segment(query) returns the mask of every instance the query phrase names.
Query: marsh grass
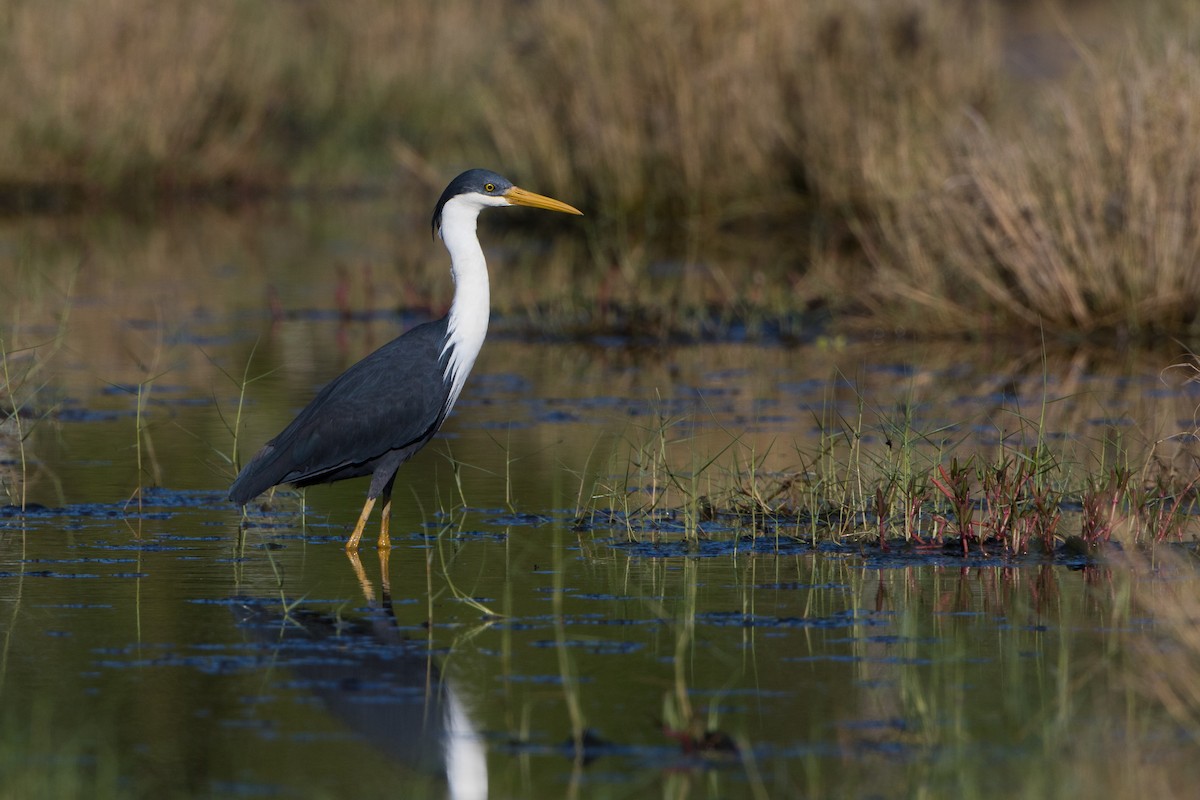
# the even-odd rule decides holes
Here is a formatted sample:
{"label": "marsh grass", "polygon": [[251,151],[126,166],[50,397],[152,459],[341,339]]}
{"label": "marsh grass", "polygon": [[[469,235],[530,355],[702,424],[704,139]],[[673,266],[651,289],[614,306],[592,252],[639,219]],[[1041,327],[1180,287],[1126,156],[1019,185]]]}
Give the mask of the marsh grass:
{"label": "marsh grass", "polygon": [[[13,347],[9,344],[19,336],[20,324],[14,324],[9,338],[0,335],[0,408],[0,485],[11,503],[25,511],[34,458],[27,448],[27,441],[38,424],[52,413],[53,407],[47,389],[50,379],[42,381],[39,377],[63,345],[70,315],[68,304],[56,314],[57,331],[52,339],[28,346]],[[57,480],[50,473],[50,480]]]}
{"label": "marsh grass", "polygon": [[[736,459],[735,438],[712,454],[703,454],[692,447],[694,420],[670,416],[659,410],[652,425],[632,426],[610,453],[603,475],[589,477],[587,468],[580,475],[580,485],[576,500],[575,516],[577,525],[612,524],[622,526],[629,541],[638,541],[644,532],[655,538],[660,523],[680,529],[685,540],[695,542],[704,523],[713,521],[714,509],[709,495],[728,480],[740,481],[737,468],[722,475],[718,465],[728,453]],[[746,465],[754,475],[752,461]]]}
{"label": "marsh grass", "polygon": [[[352,166],[376,166],[393,138],[410,138],[422,152],[455,140],[451,126],[475,124],[471,115],[445,116],[462,97],[452,90],[483,58],[469,52],[471,24],[485,24],[497,14],[485,5],[458,3],[427,13],[371,0],[360,0],[332,9],[286,5],[257,8],[225,1],[203,5],[107,0],[97,3],[12,3],[0,20],[8,43],[0,60],[6,75],[4,98],[20,119],[0,132],[0,173],[5,183],[20,186],[58,185],[140,194],[160,189],[279,186],[312,173],[314,163],[323,163],[327,179]],[[416,135],[420,125],[440,137]]]}
{"label": "marsh grass", "polygon": [[[2,19],[12,45],[1,54],[14,81],[7,88],[9,107],[20,110],[4,129],[2,170],[10,182],[66,181],[105,188],[140,182],[169,185],[283,181],[304,176],[323,161],[335,177],[360,161],[400,160],[420,177],[436,175],[428,160],[490,154],[551,189],[581,189],[616,228],[632,217],[640,230],[669,208],[686,228],[734,220],[794,193],[795,182],[814,184],[830,206],[859,201],[881,158],[898,167],[911,161],[891,146],[899,126],[918,130],[945,108],[984,94],[995,70],[997,35],[989,23],[945,3],[910,0],[881,9],[869,3],[705,0],[682,8],[593,1],[572,4],[450,1],[435,9],[397,8],[381,0],[357,0],[334,9],[289,5],[251,9],[234,2],[193,4],[104,1],[59,8],[17,1]],[[489,30],[488,47],[478,47],[478,30]],[[110,77],[101,88],[90,80],[98,73]],[[881,122],[864,130],[864,116]]]}
{"label": "marsh grass", "polygon": [[[854,472],[853,481],[866,487],[867,503],[830,503],[830,497],[803,487],[805,476],[769,476],[755,493],[776,498],[770,506],[758,508],[758,514],[789,531],[797,520],[808,520],[807,537],[846,542],[873,540],[884,549],[897,542],[919,548],[944,548],[952,544],[965,556],[999,551],[1015,556],[1039,552],[1096,555],[1109,541],[1134,546],[1183,541],[1196,532],[1200,505],[1194,477],[1165,475],[1149,467],[1136,475],[1115,468],[1098,475],[1079,465],[1039,458],[1028,452],[1015,452],[994,461],[975,454],[961,461],[957,455],[913,475],[899,490],[893,477],[872,471]],[[816,495],[825,497],[816,509],[804,501]],[[728,512],[745,521],[746,510],[734,506]]]}
{"label": "marsh grass", "polygon": [[239,442],[247,396],[247,389],[252,383],[265,377],[270,373],[251,376],[250,371],[257,345],[257,341],[247,358],[240,377],[236,377],[224,369],[205,353],[205,357],[219,369],[227,380],[238,388],[237,400],[232,420],[228,420],[214,394],[214,405],[221,420],[232,440],[228,455],[216,449],[216,454],[222,462],[227,463],[230,468],[228,476],[231,480],[240,472],[243,465],[240,453]]}
{"label": "marsh grass", "polygon": [[1195,220],[1200,159],[1191,145],[1199,135],[1200,63],[1192,50],[1171,42],[1156,59],[1136,50],[1115,64],[1085,52],[1087,68],[1065,85],[1047,93],[1032,123],[1006,135],[981,118],[960,136],[940,185],[872,219],[863,238],[884,282],[953,329],[974,330],[982,320],[1063,330],[1191,330],[1200,289],[1196,264],[1200,246]]}
{"label": "marsh grass", "polygon": [[[587,211],[587,250],[548,278],[528,263],[513,265],[514,296],[501,310],[518,309],[544,331],[586,316],[585,328],[688,334],[729,321],[790,325],[811,305],[881,313],[915,330],[960,334],[990,328],[1129,333],[1192,332],[1200,293],[1196,226],[1200,69],[1192,42],[1197,12],[1182,0],[1137,10],[1106,0],[1031,10],[1027,4],[965,4],[948,0],[805,2],[704,0],[681,7],[591,0],[575,3],[451,0],[426,9],[362,0],[337,5],[150,2],[41,3],[19,0],[1,14],[0,99],[11,112],[0,124],[0,206],[61,208],[55,192],[153,208],[157,198],[215,194],[237,199],[304,185],[315,190],[391,184],[396,172],[432,196],[452,171],[474,163],[493,164],[540,191],[567,198]],[[1014,68],[1041,37],[1055,44],[1051,63]],[[445,291],[430,281],[414,293],[442,306]]]}
{"label": "marsh grass", "polygon": [[0,453],[4,454],[3,462],[5,466],[0,472],[4,479],[0,483],[10,503],[17,505],[24,511],[26,503],[28,467],[25,443],[28,435],[25,424],[22,420],[23,404],[17,398],[16,376],[10,366],[9,351],[0,337],[0,365],[3,375],[4,383],[0,390],[1,395],[6,402],[5,415],[0,422]]}
{"label": "marsh grass", "polygon": [[1194,439],[1189,431],[1145,443],[1133,436],[1056,444],[1047,436],[1058,420],[1046,399],[1034,418],[1015,410],[1006,415],[1017,424],[993,449],[962,440],[971,423],[945,424],[924,432],[915,426],[908,404],[893,416],[870,408],[860,394],[855,417],[848,418],[826,408],[813,413],[821,434],[813,445],[793,447],[788,468],[772,448],[756,452],[754,443],[727,431],[725,444],[698,449],[694,419],[658,417],[658,426],[637,430],[614,449],[608,471],[593,482],[589,498],[575,513],[583,527],[616,528],[632,541],[765,538],[776,543],[803,541],[815,547],[824,542],[917,552],[952,551],[964,555],[1103,557],[1112,547],[1139,548],[1185,541],[1200,532],[1200,478],[1196,477],[1197,456],[1192,448],[1173,449],[1178,438]]}
{"label": "marsh grass", "polygon": [[[460,588],[451,568],[460,552],[459,546],[453,546],[451,554],[447,556],[447,540],[452,539],[452,534],[461,533],[465,517],[440,526],[436,538],[436,549],[444,585],[456,602],[462,603],[478,611],[483,618],[490,620],[500,619],[504,616],[474,596],[470,591]],[[472,583],[477,582],[480,576],[476,574]],[[433,616],[428,620],[432,624]]]}

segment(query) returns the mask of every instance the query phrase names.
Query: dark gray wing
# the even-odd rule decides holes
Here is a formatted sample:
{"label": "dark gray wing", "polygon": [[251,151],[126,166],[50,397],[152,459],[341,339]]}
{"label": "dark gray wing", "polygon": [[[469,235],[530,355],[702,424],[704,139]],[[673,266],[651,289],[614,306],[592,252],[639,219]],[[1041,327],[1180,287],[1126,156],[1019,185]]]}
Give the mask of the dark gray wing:
{"label": "dark gray wing", "polygon": [[349,477],[371,473],[370,463],[388,453],[421,444],[435,433],[446,416],[449,387],[443,376],[442,352],[447,328],[447,319],[420,325],[368,355],[324,387],[284,430],[264,446],[243,469],[231,487],[229,499],[243,504],[277,483],[319,483],[327,476]]}

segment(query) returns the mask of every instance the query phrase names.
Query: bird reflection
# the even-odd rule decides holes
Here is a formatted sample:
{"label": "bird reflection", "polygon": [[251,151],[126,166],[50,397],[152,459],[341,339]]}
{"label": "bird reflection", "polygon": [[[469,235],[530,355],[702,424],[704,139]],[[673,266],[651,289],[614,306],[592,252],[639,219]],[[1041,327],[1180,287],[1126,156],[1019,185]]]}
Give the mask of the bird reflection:
{"label": "bird reflection", "polygon": [[351,559],[372,611],[359,621],[338,618],[296,605],[284,611],[279,601],[254,600],[239,604],[242,626],[275,649],[275,655],[324,706],[328,712],[356,734],[373,743],[389,760],[424,773],[445,777],[449,797],[462,800],[488,797],[488,781],[485,746],[453,682],[442,675],[424,643],[408,639],[397,625],[387,590],[385,564],[383,602],[378,605],[356,555]]}

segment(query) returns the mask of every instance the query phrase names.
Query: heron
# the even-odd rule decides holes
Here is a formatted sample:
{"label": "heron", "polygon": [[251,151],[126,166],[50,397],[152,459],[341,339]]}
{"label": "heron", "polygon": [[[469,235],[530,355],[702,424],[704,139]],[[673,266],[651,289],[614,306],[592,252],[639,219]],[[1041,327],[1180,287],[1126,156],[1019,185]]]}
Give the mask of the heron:
{"label": "heron", "polygon": [[484,209],[520,205],[579,215],[583,213],[569,204],[516,187],[511,181],[487,169],[470,169],[450,182],[435,206],[431,227],[449,252],[455,289],[449,313],[443,318],[416,326],[356,363],[324,387],[284,430],[265,444],[242,469],[230,487],[229,499],[243,506],[270,487],[286,483],[301,487],[371,475],[365,503],[344,549],[355,554],[376,501],[382,499],[379,544],[381,551],[388,549],[392,490],[398,469],[434,437],[453,408],[482,347],[490,318],[490,287],[486,260],[476,232],[478,216]]}

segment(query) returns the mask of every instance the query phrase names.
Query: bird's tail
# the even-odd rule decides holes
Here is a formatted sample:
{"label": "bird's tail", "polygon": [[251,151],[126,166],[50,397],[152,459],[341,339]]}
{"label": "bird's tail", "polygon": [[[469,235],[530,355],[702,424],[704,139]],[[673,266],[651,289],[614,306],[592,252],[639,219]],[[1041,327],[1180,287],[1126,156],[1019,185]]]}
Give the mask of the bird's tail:
{"label": "bird's tail", "polygon": [[274,465],[270,455],[274,448],[268,444],[254,456],[242,469],[232,484],[228,496],[231,501],[240,505],[244,505],[267,489],[281,481],[281,477],[275,476],[270,468]]}

